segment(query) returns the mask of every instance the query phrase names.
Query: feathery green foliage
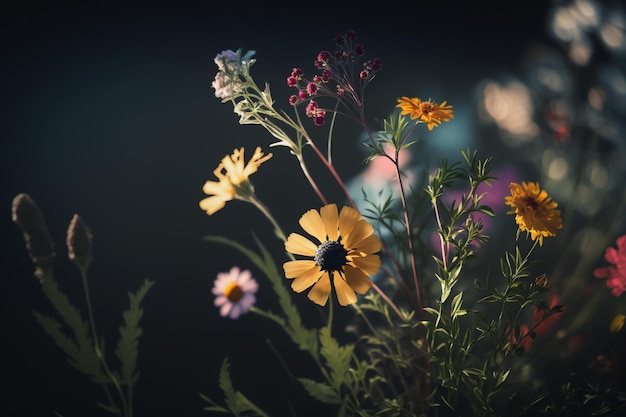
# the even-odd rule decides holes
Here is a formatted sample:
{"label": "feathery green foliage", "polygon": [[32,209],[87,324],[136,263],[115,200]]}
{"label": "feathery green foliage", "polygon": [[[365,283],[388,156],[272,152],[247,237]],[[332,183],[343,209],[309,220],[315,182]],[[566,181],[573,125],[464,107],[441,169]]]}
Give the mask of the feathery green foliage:
{"label": "feathery green foliage", "polygon": [[227,357],[222,362],[219,375],[219,385],[224,395],[225,406],[220,405],[203,394],[199,396],[211,405],[203,407],[203,410],[213,412],[228,414],[238,417],[250,416],[269,417],[262,409],[257,406],[239,391],[235,390],[231,380],[229,371],[230,363]]}
{"label": "feathery green foliage", "polygon": [[136,371],[138,351],[138,341],[143,332],[139,326],[139,322],[143,315],[143,310],[140,306],[141,302],[149,289],[153,286],[154,282],[146,279],[139,290],[134,294],[129,291],[130,306],[128,310],[123,313],[124,325],[120,327],[120,338],[116,350],[116,354],[121,362],[121,374],[120,382],[129,387],[134,386],[140,374]]}
{"label": "feathery green foliage", "polygon": [[[65,293],[59,289],[58,283],[54,279],[50,271],[41,279],[42,290],[63,322],[61,323],[55,319],[38,312],[33,313],[46,332],[51,336],[57,345],[65,354],[69,363],[76,369],[88,376],[96,383],[104,383],[104,378],[99,359],[94,348],[94,344],[91,337],[88,323],[83,318],[80,312],[70,301]],[[70,329],[70,336],[65,332],[63,328]]]}

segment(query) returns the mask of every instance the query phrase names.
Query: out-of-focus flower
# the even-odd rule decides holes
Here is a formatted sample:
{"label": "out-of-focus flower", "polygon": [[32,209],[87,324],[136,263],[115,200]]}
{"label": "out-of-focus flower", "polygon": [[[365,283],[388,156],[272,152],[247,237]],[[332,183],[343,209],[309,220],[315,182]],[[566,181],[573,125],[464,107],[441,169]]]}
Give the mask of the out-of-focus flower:
{"label": "out-of-focus flower", "polygon": [[545,190],[541,190],[539,183],[522,182],[522,185],[512,182],[509,186],[511,195],[505,197],[505,204],[514,208],[506,213],[509,214],[516,214],[515,220],[520,230],[529,233],[533,241],[538,239],[541,246],[543,243],[543,237],[552,236],[556,236],[556,231],[562,228],[562,222],[559,210],[555,210],[559,205],[551,199]]}
{"label": "out-of-focus flower", "polygon": [[42,213],[37,205],[29,195],[24,193],[20,193],[13,199],[12,206],[12,219],[22,230],[27,250],[31,258],[37,269],[36,274],[41,277],[41,269],[49,267],[55,255],[54,248],[54,243],[52,239]]}
{"label": "out-of-focus flower", "polygon": [[626,321],[626,315],[620,314],[621,315],[616,315],[611,322],[610,327],[610,331],[614,333],[618,332],[623,328]]}
{"label": "out-of-focus flower", "polygon": [[606,284],[614,296],[619,296],[626,291],[626,235],[622,235],[616,239],[617,248],[612,247],[608,247],[605,252],[605,260],[614,265],[597,268],[593,271],[593,275],[597,278],[607,278]]}
{"label": "out-of-focus flower", "polygon": [[245,200],[249,200],[254,197],[254,188],[252,184],[249,180],[249,176],[257,171],[258,167],[264,162],[272,157],[272,153],[266,155],[262,152],[260,147],[257,147],[253,155],[246,165],[244,162],[244,147],[233,151],[232,155],[226,155],[214,171],[214,175],[218,178],[218,181],[206,181],[203,187],[203,192],[211,197],[199,201],[200,208],[206,211],[208,215],[212,215],[225,206],[226,202],[230,201],[235,198]]}
{"label": "out-of-focus flower", "polygon": [[255,295],[258,290],[258,284],[249,270],[241,270],[238,266],[233,266],[229,272],[222,272],[218,274],[213,286],[212,292],[216,297],[214,302],[215,306],[220,308],[220,315],[223,317],[228,317],[232,319],[237,319],[242,314],[246,313],[256,303],[256,297]]}
{"label": "out-of-focus flower", "polygon": [[91,260],[92,256],[92,235],[89,229],[83,220],[78,214],[74,214],[67,231],[66,238],[66,243],[68,250],[68,258],[85,271]]}
{"label": "out-of-focus flower", "polygon": [[438,126],[443,122],[447,122],[454,118],[452,106],[447,104],[447,101],[443,101],[441,104],[437,104],[430,99],[425,102],[418,98],[410,98],[405,96],[397,99],[398,104],[395,106],[401,109],[401,115],[408,115],[412,120],[417,119],[423,123],[427,123],[428,130],[433,130],[434,127]]}
{"label": "out-of-focus flower", "polygon": [[539,127],[533,118],[534,108],[531,91],[523,82],[516,81],[503,84],[490,80],[484,82],[481,88],[481,99],[479,103],[480,116],[486,123],[495,123],[499,129],[504,140],[510,145],[518,145],[528,142],[537,137],[540,131]]}
{"label": "out-of-focus flower", "polygon": [[381,240],[375,235],[373,226],[364,219],[358,211],[350,207],[343,207],[339,213],[336,204],[327,204],[318,211],[312,208],[301,217],[299,222],[302,228],[320,243],[316,243],[297,233],[291,233],[285,244],[286,250],[291,253],[313,258],[288,261],[283,265],[286,278],[294,279],[290,288],[299,293],[309,288],[308,298],[319,305],[324,306],[328,300],[331,289],[331,279],[334,286],[339,304],[345,306],[357,301],[356,293],[365,294],[372,284],[368,276],[376,274],[380,267],[380,257],[374,254],[382,248]]}
{"label": "out-of-focus flower", "polygon": [[530,332],[530,327],[525,324],[521,324],[518,331],[519,333],[519,341],[517,335],[512,329],[508,329],[508,339],[510,343],[515,344],[519,343],[519,347],[523,348],[526,350],[528,350],[536,334]]}

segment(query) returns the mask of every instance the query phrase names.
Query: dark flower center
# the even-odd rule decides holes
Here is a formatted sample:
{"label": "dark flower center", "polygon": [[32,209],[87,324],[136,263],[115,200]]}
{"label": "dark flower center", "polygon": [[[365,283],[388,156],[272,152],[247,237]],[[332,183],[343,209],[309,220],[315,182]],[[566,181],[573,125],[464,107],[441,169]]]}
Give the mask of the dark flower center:
{"label": "dark flower center", "polygon": [[532,197],[525,197],[524,200],[526,206],[525,208],[528,213],[533,214],[537,211],[538,207],[538,202]]}
{"label": "dark flower center", "polygon": [[328,271],[337,271],[341,270],[341,267],[347,263],[346,256],[348,252],[339,241],[328,240],[317,247],[315,258],[316,264],[320,266],[321,270]]}
{"label": "dark flower center", "polygon": [[242,298],[244,294],[242,289],[236,282],[232,282],[228,284],[227,284],[225,288],[224,289],[224,294],[231,303],[237,302]]}

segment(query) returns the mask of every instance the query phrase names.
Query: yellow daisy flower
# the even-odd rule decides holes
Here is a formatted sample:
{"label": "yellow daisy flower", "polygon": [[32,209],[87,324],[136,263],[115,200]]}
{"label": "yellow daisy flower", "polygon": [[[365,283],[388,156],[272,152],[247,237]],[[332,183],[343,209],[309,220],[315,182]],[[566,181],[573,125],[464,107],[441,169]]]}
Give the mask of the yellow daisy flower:
{"label": "yellow daisy flower", "polygon": [[336,204],[327,204],[318,211],[314,209],[309,210],[300,218],[299,223],[305,231],[316,239],[317,244],[297,233],[291,233],[285,243],[286,250],[293,254],[313,258],[288,261],[283,266],[286,278],[294,279],[290,288],[299,293],[309,288],[308,298],[317,304],[323,306],[327,303],[331,289],[331,280],[334,286],[339,304],[344,306],[357,302],[356,293],[365,294],[372,284],[368,276],[376,274],[380,267],[380,257],[374,254],[382,248],[381,240],[375,235],[373,226],[364,219],[358,211],[350,207],[343,207],[339,213]]}
{"label": "yellow daisy flower", "polygon": [[226,202],[236,198],[248,200],[254,196],[254,189],[249,180],[249,176],[257,171],[258,167],[264,162],[271,158],[272,154],[264,155],[260,147],[257,147],[253,155],[247,164],[244,164],[244,147],[233,151],[232,155],[226,155],[214,171],[214,175],[218,178],[218,181],[206,181],[203,187],[203,192],[211,197],[199,201],[200,208],[206,211],[208,215],[212,215],[225,206]]}
{"label": "yellow daisy flower", "polygon": [[523,182],[522,185],[515,183],[511,183],[509,187],[512,196],[505,196],[505,204],[514,208],[506,213],[509,214],[516,214],[515,220],[520,230],[530,233],[532,240],[538,240],[541,246],[543,242],[543,237],[552,236],[556,236],[556,231],[562,228],[562,222],[559,210],[556,210],[558,204],[551,199],[545,190],[541,190],[538,183],[531,183]]}
{"label": "yellow daisy flower", "polygon": [[395,106],[402,109],[401,115],[409,115],[412,120],[418,119],[423,123],[427,123],[428,129],[432,131],[434,127],[438,126],[443,122],[447,122],[454,117],[452,106],[447,104],[447,101],[443,101],[441,104],[437,104],[431,100],[423,101],[418,98],[410,98],[405,96],[397,99],[398,104]]}

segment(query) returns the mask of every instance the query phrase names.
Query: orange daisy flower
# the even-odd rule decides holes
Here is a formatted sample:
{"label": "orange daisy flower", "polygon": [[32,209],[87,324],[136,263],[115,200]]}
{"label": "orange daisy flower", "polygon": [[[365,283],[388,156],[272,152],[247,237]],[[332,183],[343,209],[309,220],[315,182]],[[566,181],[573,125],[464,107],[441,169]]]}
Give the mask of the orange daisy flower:
{"label": "orange daisy flower", "polygon": [[402,109],[401,115],[409,115],[412,120],[417,119],[422,123],[427,123],[428,129],[432,131],[434,127],[438,126],[443,122],[447,122],[454,117],[452,106],[447,104],[447,101],[443,101],[441,104],[437,104],[430,99],[427,101],[423,101],[418,98],[410,98],[405,96],[397,99],[398,104],[395,106]]}

